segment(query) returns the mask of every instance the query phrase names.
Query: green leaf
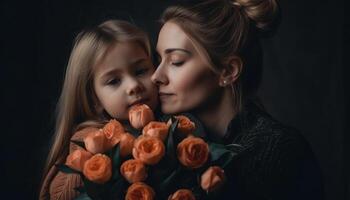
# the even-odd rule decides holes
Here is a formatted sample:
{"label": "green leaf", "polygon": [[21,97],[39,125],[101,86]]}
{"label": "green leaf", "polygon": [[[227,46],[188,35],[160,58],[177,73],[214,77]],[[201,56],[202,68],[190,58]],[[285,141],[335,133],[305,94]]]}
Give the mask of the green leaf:
{"label": "green leaf", "polygon": [[142,132],[140,132],[142,131],[134,128],[130,125],[131,126],[127,126],[126,128],[126,132],[130,133],[132,135],[136,138],[141,135]]}
{"label": "green leaf", "polygon": [[239,153],[240,152],[244,151],[244,147],[242,145],[238,144],[229,144],[225,146],[227,147],[226,148],[230,150],[231,151]]}
{"label": "green leaf", "polygon": [[113,152],[112,155],[112,169],[114,169],[113,173],[113,177],[112,180],[116,180],[120,178],[120,173],[119,171],[121,163],[120,148],[119,142],[118,144],[113,147],[112,152]]}
{"label": "green leaf", "polygon": [[176,168],[165,180],[160,183],[160,189],[162,193],[166,193],[169,189],[168,187],[174,185],[174,184],[176,180],[178,175],[181,174],[182,168],[181,166],[180,166]]}
{"label": "green leaf", "polygon": [[171,117],[171,115],[162,114],[162,115],[158,117],[158,121],[167,123],[168,121]]}
{"label": "green leaf", "polygon": [[233,153],[233,152],[227,149],[226,148],[224,145],[215,143],[209,143],[210,155],[212,163],[213,162],[218,160],[223,156],[226,154],[230,154]]}
{"label": "green leaf", "polygon": [[114,146],[112,152],[113,152],[112,156],[113,156],[112,158],[113,162],[113,166],[119,166],[120,164],[121,159],[120,152],[120,143],[118,143],[118,144]]}
{"label": "green leaf", "polygon": [[244,149],[241,145],[235,144],[225,145],[214,143],[210,143],[209,145],[211,156],[211,162],[213,162],[223,168],[227,168],[233,160],[235,158],[237,158],[237,154],[238,155],[245,150]]}
{"label": "green leaf", "polygon": [[127,183],[124,179],[120,179],[114,183],[111,187],[110,194],[111,199],[123,199],[124,193],[127,189]]}
{"label": "green leaf", "polygon": [[89,180],[84,177],[83,176],[83,180],[84,186],[89,197],[91,197],[93,199],[101,199],[101,195],[102,196],[106,193],[106,189],[107,189],[105,184],[101,184],[95,183]]}
{"label": "green leaf", "polygon": [[71,142],[85,149],[86,149],[85,144],[83,141],[73,140],[71,140]]}
{"label": "green leaf", "polygon": [[73,173],[77,174],[81,174],[81,172],[71,168],[68,166],[64,164],[57,164],[55,165],[58,169],[58,170],[63,172],[67,174],[71,174]]}
{"label": "green leaf", "polygon": [[84,187],[75,187],[74,190],[78,191],[80,193],[86,193],[86,188]]}
{"label": "green leaf", "polygon": [[79,195],[75,200],[91,200],[93,199],[89,197],[87,193],[83,193]]}
{"label": "green leaf", "polygon": [[234,154],[227,154],[227,156],[224,160],[221,166],[224,170],[227,168],[232,161],[234,157]]}
{"label": "green leaf", "polygon": [[173,117],[171,117],[171,121],[172,123],[169,129],[169,135],[173,135],[176,131],[179,121],[179,120]]}
{"label": "green leaf", "polygon": [[200,186],[201,185],[197,185],[193,187],[192,186],[191,190],[193,193],[196,199],[203,199],[203,194],[204,192]]}
{"label": "green leaf", "polygon": [[176,146],[174,138],[177,126],[178,126],[179,120],[177,119],[174,120],[174,122],[172,118],[172,123],[169,129],[169,131],[167,143],[167,148],[166,155],[167,153],[168,162],[172,164],[175,164],[177,160],[176,153]]}

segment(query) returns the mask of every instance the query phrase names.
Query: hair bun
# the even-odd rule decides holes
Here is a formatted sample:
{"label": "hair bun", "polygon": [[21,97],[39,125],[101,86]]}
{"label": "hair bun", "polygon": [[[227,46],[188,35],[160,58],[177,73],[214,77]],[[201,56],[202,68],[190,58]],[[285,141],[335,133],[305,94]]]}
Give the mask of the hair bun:
{"label": "hair bun", "polygon": [[263,30],[267,30],[271,28],[271,27],[276,21],[276,20],[278,13],[278,5],[276,1],[277,0],[233,0],[233,4],[240,7],[250,20],[251,20],[255,23],[256,27]]}

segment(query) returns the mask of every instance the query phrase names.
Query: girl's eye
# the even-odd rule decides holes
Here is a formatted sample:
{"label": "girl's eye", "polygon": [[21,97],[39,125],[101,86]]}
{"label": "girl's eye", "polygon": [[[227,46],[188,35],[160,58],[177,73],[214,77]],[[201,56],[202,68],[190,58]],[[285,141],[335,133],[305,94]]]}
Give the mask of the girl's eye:
{"label": "girl's eye", "polygon": [[121,82],[121,80],[116,78],[114,79],[112,79],[107,82],[107,85],[113,85],[111,86],[119,85]]}
{"label": "girl's eye", "polygon": [[184,64],[184,61],[180,61],[178,62],[172,62],[171,64],[175,66],[180,66]]}
{"label": "girl's eye", "polygon": [[138,76],[143,75],[147,73],[149,69],[147,68],[141,68],[135,71],[135,75]]}

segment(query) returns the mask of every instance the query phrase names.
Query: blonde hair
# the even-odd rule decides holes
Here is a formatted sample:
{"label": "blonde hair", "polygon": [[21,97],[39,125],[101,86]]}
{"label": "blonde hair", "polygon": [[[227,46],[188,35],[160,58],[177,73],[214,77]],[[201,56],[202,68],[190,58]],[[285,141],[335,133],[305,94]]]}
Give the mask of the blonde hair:
{"label": "blonde hair", "polygon": [[145,32],[133,25],[127,22],[118,20],[108,20],[98,26],[88,30],[83,31],[76,37],[66,70],[64,82],[62,90],[56,109],[56,123],[52,146],[49,153],[43,178],[45,177],[50,169],[54,164],[63,162],[68,153],[70,140],[74,132],[87,126],[101,127],[105,120],[107,120],[106,116],[95,108],[97,98],[94,92],[93,85],[93,77],[94,67],[101,61],[108,50],[117,43],[122,42],[136,42],[144,49],[147,55],[151,57],[151,50],[148,36]]}
{"label": "blonde hair", "polygon": [[196,47],[201,51],[215,73],[219,73],[223,69],[228,66],[226,63],[231,56],[236,55],[242,59],[244,66],[240,76],[238,80],[232,84],[232,92],[234,99],[234,107],[239,112],[242,108],[244,101],[248,98],[254,99],[256,91],[260,83],[260,77],[257,77],[262,64],[262,52],[258,41],[259,35],[264,34],[276,27],[278,20],[278,5],[276,0],[207,0],[194,5],[172,6],[165,10],[161,18],[161,23],[172,22],[178,24],[189,37]]}

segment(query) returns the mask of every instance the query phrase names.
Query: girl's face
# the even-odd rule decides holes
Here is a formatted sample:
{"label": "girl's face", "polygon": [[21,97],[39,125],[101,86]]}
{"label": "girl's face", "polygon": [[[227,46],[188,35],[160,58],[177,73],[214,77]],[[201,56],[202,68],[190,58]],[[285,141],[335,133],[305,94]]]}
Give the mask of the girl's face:
{"label": "girl's face", "polygon": [[153,110],[155,109],[158,103],[158,92],[156,87],[152,82],[150,78],[155,69],[150,58],[143,49],[137,43],[131,42],[120,42],[110,48],[103,59],[101,63],[96,66],[94,76],[94,87],[96,95],[98,99],[98,105],[102,107],[111,117],[122,120],[128,119],[128,111],[131,106],[142,103],[146,104]]}
{"label": "girl's face", "polygon": [[159,34],[157,46],[157,51],[159,55],[159,59],[160,63],[152,77],[152,81],[159,86],[159,95],[161,103],[161,108],[164,113],[171,114],[182,112],[187,112],[196,109],[205,109],[207,104],[219,90],[219,77],[211,70],[209,65],[197,50],[185,32],[177,25],[171,22],[167,22],[162,28]]}

